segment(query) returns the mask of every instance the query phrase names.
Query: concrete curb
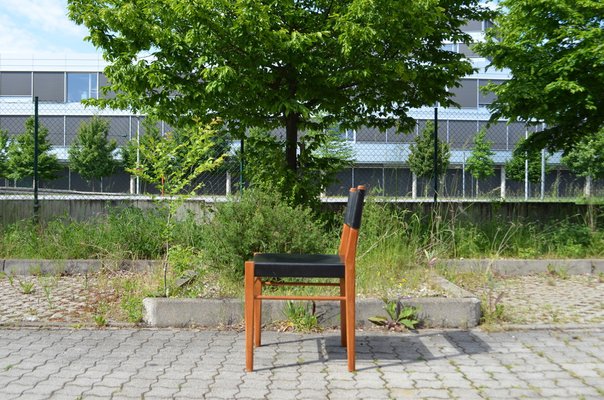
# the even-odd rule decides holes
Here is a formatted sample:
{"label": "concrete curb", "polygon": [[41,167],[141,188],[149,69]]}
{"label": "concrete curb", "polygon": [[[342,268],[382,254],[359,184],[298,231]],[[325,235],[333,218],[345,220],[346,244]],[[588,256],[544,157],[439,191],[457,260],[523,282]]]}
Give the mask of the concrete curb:
{"label": "concrete curb", "polygon": [[[144,314],[144,320],[147,325],[154,327],[232,326],[243,324],[243,301],[239,299],[185,299],[147,298],[143,300]],[[404,305],[416,307],[421,321],[426,328],[471,328],[477,326],[481,318],[480,301],[476,298],[443,298],[424,298],[400,299]],[[358,327],[369,326],[368,317],[385,314],[383,301],[374,299],[359,299],[356,303],[356,322]],[[326,328],[339,326],[339,302],[317,302],[316,312],[320,320],[320,325]],[[285,319],[283,310],[285,302],[263,301],[262,318],[264,324]]]}

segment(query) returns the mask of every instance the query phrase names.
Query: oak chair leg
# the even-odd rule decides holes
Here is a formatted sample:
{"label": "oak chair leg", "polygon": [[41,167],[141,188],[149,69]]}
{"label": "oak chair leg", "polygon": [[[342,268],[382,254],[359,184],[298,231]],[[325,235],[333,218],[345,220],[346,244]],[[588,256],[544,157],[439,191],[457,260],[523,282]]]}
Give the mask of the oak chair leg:
{"label": "oak chair leg", "polygon": [[262,300],[258,300],[257,297],[261,295],[262,291],[262,282],[260,278],[255,278],[254,285],[254,347],[261,347],[261,329],[262,307]]}
{"label": "oak chair leg", "polygon": [[[347,316],[346,311],[346,301],[340,301],[340,312],[341,344],[342,348],[347,346],[346,321]],[[340,296],[345,296],[346,291],[345,288],[345,279],[340,277]]]}
{"label": "oak chair leg", "polygon": [[244,305],[245,312],[245,332],[246,370],[251,372],[253,369],[253,361],[254,323],[254,263],[251,261],[245,261],[245,307]]}

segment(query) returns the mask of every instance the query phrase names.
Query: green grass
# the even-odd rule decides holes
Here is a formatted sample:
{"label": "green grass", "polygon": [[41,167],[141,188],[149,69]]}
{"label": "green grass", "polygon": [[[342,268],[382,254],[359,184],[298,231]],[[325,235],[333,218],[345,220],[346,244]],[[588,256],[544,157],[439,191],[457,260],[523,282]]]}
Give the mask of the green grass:
{"label": "green grass", "polygon": [[[429,282],[435,259],[456,258],[576,258],[604,256],[604,230],[594,225],[593,221],[553,220],[543,223],[524,221],[488,220],[474,223],[458,216],[464,213],[415,213],[397,208],[395,204],[371,201],[371,196],[365,208],[357,257],[357,286],[360,294],[382,297],[388,290],[402,284],[409,288],[417,288]],[[226,202],[200,220],[188,214],[175,223],[169,255],[171,294],[190,297],[241,295],[243,262],[253,251],[336,252],[341,226],[339,215],[315,220],[308,210],[290,207],[270,197],[256,194],[240,202]],[[0,258],[61,259],[164,259],[166,252],[164,237],[166,218],[165,209],[145,210],[118,207],[105,216],[98,216],[85,221],[77,221],[60,218],[39,226],[24,221],[0,228]],[[130,294],[123,304],[130,321],[140,320],[138,299],[146,290],[125,283],[124,291]],[[194,276],[194,282],[179,286],[175,283],[183,281],[183,276]],[[317,289],[279,289],[310,291]]]}

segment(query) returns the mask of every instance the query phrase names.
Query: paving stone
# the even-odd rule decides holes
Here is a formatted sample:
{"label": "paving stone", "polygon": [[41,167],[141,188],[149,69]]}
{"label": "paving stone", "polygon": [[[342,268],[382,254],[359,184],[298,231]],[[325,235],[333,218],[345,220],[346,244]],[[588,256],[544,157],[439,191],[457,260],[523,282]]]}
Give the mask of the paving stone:
{"label": "paving stone", "polygon": [[452,397],[462,400],[485,400],[476,390],[468,388],[450,388],[448,391]]}
{"label": "paving stone", "polygon": [[450,397],[450,393],[445,389],[423,389],[423,388],[417,390],[417,394],[420,398],[433,399],[449,399]]}
{"label": "paving stone", "polygon": [[112,395],[112,393],[119,391],[119,387],[96,386],[93,386],[92,389],[88,390],[89,391],[84,392],[84,397],[86,397],[90,395],[94,395],[103,397],[108,398]]}
{"label": "paving stone", "polygon": [[296,390],[270,390],[270,391],[266,396],[267,399],[272,400],[292,400],[296,399],[300,391]]}
{"label": "paving stone", "polygon": [[391,394],[389,390],[385,387],[380,389],[358,389],[359,399],[374,399],[376,400],[381,399],[391,399]]}
{"label": "paving stone", "polygon": [[328,397],[330,399],[336,400],[340,399],[345,400],[355,400],[360,398],[360,396],[358,391],[353,389],[341,389],[340,388],[336,389],[330,390],[330,393]]}
{"label": "paving stone", "polygon": [[441,381],[437,380],[416,380],[415,383],[415,387],[419,389],[444,389],[445,385]]}
{"label": "paving stone", "polygon": [[31,389],[32,386],[26,384],[25,382],[21,383],[16,383],[12,382],[3,388],[2,391],[9,394],[18,394],[22,393],[27,390]]}
{"label": "paving stone", "polygon": [[271,392],[267,389],[261,388],[252,388],[248,389],[240,390],[235,397],[236,398],[242,398],[261,399],[263,398]]}

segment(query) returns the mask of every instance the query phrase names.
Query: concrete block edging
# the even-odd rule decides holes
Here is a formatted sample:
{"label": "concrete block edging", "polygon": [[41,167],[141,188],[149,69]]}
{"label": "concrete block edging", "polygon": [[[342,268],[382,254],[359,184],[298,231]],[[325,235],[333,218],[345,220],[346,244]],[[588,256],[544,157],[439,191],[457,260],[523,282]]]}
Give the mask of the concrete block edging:
{"label": "concrete block edging", "polygon": [[[239,299],[197,299],[145,298],[143,302],[144,312],[144,320],[149,326],[158,327],[185,327],[240,326],[243,322],[243,301]],[[424,327],[457,328],[471,328],[477,326],[481,318],[480,301],[476,298],[453,298],[436,297],[426,298],[400,299],[404,305],[416,307]],[[371,325],[367,318],[385,314],[383,301],[375,299],[359,299],[356,303],[357,312],[356,319],[358,328]],[[339,325],[339,304],[335,302],[317,302],[317,314],[321,316],[321,326],[326,327],[334,327]],[[285,302],[265,301],[263,305],[263,323],[285,319],[283,311]]]}

